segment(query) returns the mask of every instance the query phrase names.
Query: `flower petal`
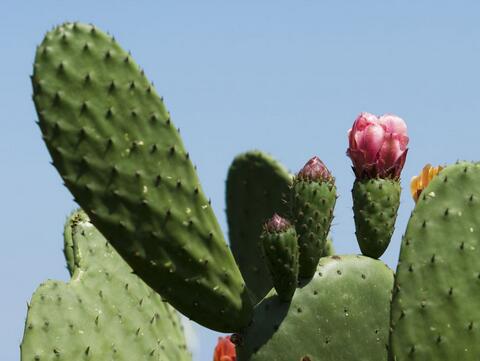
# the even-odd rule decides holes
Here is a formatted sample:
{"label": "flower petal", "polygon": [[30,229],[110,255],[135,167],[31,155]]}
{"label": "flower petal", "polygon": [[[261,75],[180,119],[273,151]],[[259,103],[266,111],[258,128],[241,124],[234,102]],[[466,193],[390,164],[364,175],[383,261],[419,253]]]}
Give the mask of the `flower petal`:
{"label": "flower petal", "polygon": [[379,123],[383,126],[386,131],[386,132],[391,133],[401,134],[406,136],[407,132],[407,127],[403,119],[395,115],[391,114],[385,114],[379,118]]}

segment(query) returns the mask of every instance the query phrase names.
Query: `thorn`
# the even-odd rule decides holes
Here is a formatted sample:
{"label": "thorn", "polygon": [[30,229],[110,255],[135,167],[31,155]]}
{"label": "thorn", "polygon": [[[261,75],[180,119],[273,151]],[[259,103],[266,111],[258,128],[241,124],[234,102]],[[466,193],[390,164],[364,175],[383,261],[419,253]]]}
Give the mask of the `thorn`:
{"label": "thorn", "polygon": [[85,355],[88,355],[90,351],[90,346],[88,346],[85,350]]}

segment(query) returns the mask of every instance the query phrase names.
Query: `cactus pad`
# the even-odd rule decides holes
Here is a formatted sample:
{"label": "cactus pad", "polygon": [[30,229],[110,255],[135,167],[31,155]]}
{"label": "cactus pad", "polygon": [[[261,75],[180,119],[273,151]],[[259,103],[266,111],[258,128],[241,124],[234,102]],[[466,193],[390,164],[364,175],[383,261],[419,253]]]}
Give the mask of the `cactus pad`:
{"label": "cactus pad", "polygon": [[21,349],[21,361],[80,360],[148,360],[157,359],[173,361],[187,361],[192,359],[187,351],[180,321],[176,311],[134,274],[131,269],[93,226],[83,212],[77,212],[72,215],[65,228],[65,247],[69,268],[72,273],[72,278],[69,283],[49,280],[41,285],[34,294],[30,302]]}
{"label": "cactus pad", "polygon": [[399,181],[390,179],[379,179],[356,180],[352,189],[354,217],[355,223],[357,240],[361,250],[364,255],[374,258],[379,258],[386,250],[393,234],[398,209],[400,202],[400,194],[401,190]]}
{"label": "cactus pad", "polygon": [[238,347],[239,361],[293,361],[386,361],[387,351],[391,293],[393,285],[393,272],[380,261],[362,256],[348,255],[321,258],[317,271],[311,280],[297,289],[290,303],[283,303],[273,291],[255,308],[255,315],[251,326],[247,329],[243,338],[243,345]]}
{"label": "cactus pad", "polygon": [[393,297],[391,325],[392,329],[391,340],[392,360],[450,360],[475,361],[479,359],[480,351],[480,309],[477,304],[480,299],[480,269],[479,264],[480,234],[480,164],[462,162],[443,169],[422,192],[410,219],[402,243]]}
{"label": "cactus pad", "polygon": [[228,172],[226,192],[227,216],[229,231],[230,244],[235,257],[247,285],[257,300],[261,300],[273,286],[268,270],[262,256],[262,248],[260,238],[263,225],[275,212],[284,217],[288,216],[288,206],[285,201],[286,194],[288,195],[291,176],[283,166],[266,154],[258,151],[251,151],[237,156],[232,163]]}
{"label": "cactus pad", "polygon": [[249,297],[243,280],[233,257],[227,246],[215,216],[201,188],[196,172],[162,100],[129,54],[123,50],[113,38],[92,26],[76,23],[60,25],[46,35],[36,54],[33,73],[34,100],[44,138],[56,167],[68,188],[96,226],[142,279],[180,311],[204,326],[221,331],[235,331],[249,323],[252,311]]}

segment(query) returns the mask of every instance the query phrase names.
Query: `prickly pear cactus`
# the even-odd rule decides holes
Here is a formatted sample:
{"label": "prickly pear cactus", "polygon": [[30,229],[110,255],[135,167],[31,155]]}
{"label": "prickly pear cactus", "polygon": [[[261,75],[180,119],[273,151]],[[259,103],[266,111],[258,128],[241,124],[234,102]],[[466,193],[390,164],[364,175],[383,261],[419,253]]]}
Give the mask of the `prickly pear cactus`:
{"label": "prickly pear cactus", "polygon": [[231,164],[228,174],[226,186],[226,199],[230,244],[237,262],[248,287],[257,301],[261,300],[273,286],[268,270],[262,256],[262,248],[260,238],[263,225],[274,213],[286,217],[290,211],[286,202],[292,177],[282,165],[265,153],[258,151],[250,151],[237,156]]}
{"label": "prickly pear cactus", "polygon": [[82,212],[75,212],[69,219],[65,228],[65,252],[68,266],[73,278],[67,283],[50,280],[42,284],[35,292],[30,302],[21,349],[21,361],[69,360],[153,360],[187,361],[192,359],[187,350],[180,320],[175,310],[163,300],[141,280],[133,274],[131,269],[121,258],[89,221],[88,217]]}
{"label": "prickly pear cactus", "polygon": [[380,261],[362,256],[349,255],[326,257],[321,259],[316,273],[310,281],[300,285],[290,303],[283,302],[272,292],[262,302],[256,306],[254,319],[237,348],[239,360],[264,361],[270,360],[283,361],[385,361],[387,357],[388,334],[390,314],[390,301],[393,284],[393,272]]}
{"label": "prickly pear cactus", "polygon": [[409,360],[478,360],[480,353],[480,309],[477,304],[480,299],[480,270],[478,260],[478,251],[480,247],[480,167],[478,163],[461,162],[443,169],[422,192],[408,224],[406,233],[403,239],[397,270],[392,307],[391,359],[396,361]]}
{"label": "prickly pear cactus", "polygon": [[180,311],[204,326],[221,331],[234,331],[244,328],[250,321],[252,308],[244,282],[226,243],[209,203],[202,190],[196,173],[188,154],[163,102],[130,55],[122,49],[114,39],[93,26],[75,23],[60,25],[46,35],[36,54],[32,79],[34,90],[34,100],[42,133],[56,167],[68,188],[96,226],[142,279]]}

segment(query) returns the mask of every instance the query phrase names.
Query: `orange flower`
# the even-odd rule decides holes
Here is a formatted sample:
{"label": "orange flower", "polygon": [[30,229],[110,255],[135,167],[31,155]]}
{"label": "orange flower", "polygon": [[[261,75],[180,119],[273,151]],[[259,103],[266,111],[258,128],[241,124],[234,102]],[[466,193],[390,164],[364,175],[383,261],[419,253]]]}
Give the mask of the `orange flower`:
{"label": "orange flower", "polygon": [[215,348],[214,354],[213,361],[236,361],[236,353],[235,346],[231,341],[229,336],[226,337],[220,337],[218,338],[218,342]]}
{"label": "orange flower", "polygon": [[444,167],[441,166],[433,167],[429,164],[426,164],[419,176],[414,176],[411,181],[410,186],[411,193],[413,198],[416,203],[419,197],[423,190],[427,187],[430,182]]}

